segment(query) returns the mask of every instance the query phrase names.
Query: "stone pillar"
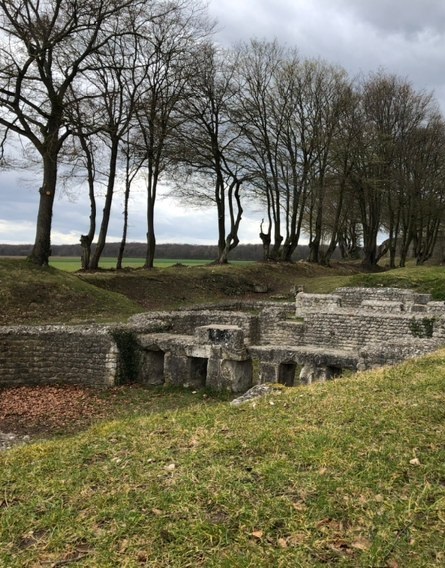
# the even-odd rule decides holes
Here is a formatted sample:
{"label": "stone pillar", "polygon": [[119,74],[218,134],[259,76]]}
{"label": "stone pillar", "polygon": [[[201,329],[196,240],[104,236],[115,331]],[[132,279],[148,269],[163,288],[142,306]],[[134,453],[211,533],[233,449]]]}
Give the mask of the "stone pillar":
{"label": "stone pillar", "polygon": [[244,344],[244,333],[239,327],[228,325],[210,325],[196,328],[195,337],[197,341],[197,351],[202,350],[203,345],[209,346],[210,350],[207,368],[206,387],[216,390],[227,390],[235,393],[247,391],[252,385],[252,363]]}

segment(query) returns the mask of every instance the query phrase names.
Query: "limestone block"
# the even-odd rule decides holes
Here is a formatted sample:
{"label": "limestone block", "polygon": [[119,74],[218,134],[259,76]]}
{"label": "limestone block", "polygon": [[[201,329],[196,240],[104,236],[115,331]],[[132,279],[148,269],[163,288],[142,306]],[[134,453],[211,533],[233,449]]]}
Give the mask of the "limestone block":
{"label": "limestone block", "polygon": [[137,378],[137,382],[147,385],[156,386],[161,385],[165,382],[164,373],[164,359],[165,355],[163,351],[158,350],[154,351],[142,351],[140,355],[140,366]]}
{"label": "limestone block", "polygon": [[302,315],[307,312],[316,311],[327,312],[336,310],[341,308],[341,300],[340,296],[329,294],[315,294],[301,293],[296,296],[295,306],[296,310],[295,312],[297,316]]}
{"label": "limestone block", "polygon": [[270,383],[278,383],[279,365],[275,363],[262,360],[260,360],[259,384]]}
{"label": "limestone block", "polygon": [[199,344],[205,344],[218,345],[228,350],[239,351],[244,350],[244,333],[238,326],[228,325],[221,325],[213,324],[215,325],[210,325],[198,327],[195,332],[195,337]]}
{"label": "limestone block", "polygon": [[208,360],[207,375],[207,379],[206,386],[214,390],[219,391],[225,390],[233,393],[244,392],[252,386],[252,365],[251,360],[237,361],[216,358],[212,358]]}
{"label": "limestone block", "polygon": [[377,300],[371,299],[373,300],[363,300],[360,307],[366,310],[375,311],[380,311],[384,313],[398,313],[406,311],[405,304],[399,301],[387,301]]}
{"label": "limestone block", "polygon": [[166,351],[164,359],[164,370],[165,384],[176,386],[183,386],[189,382],[188,358],[186,356],[182,356]]}
{"label": "limestone block", "polygon": [[317,366],[313,363],[309,362],[302,367],[299,378],[300,382],[304,384],[310,384],[314,382],[323,382],[333,378],[334,374],[331,368],[326,366]]}

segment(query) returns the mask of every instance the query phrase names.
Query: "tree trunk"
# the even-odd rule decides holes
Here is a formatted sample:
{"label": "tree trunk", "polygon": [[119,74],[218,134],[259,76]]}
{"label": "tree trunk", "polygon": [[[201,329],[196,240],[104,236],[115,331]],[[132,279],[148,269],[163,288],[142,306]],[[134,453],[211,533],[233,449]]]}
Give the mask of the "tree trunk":
{"label": "tree trunk", "polygon": [[312,240],[309,244],[309,262],[314,263],[319,263],[320,259],[320,247],[322,235],[322,213],[323,203],[321,200],[317,205],[317,210],[315,222],[315,232],[314,236]]}
{"label": "tree trunk", "polygon": [[[239,193],[240,193],[241,184],[238,180],[234,180],[231,184],[228,191],[228,201],[230,216],[230,231],[225,240],[225,247],[221,254],[219,255],[218,264],[227,264],[229,254],[239,243],[239,239],[238,235],[240,222],[242,218],[243,210]],[[235,215],[234,199],[236,203],[236,213]]]}
{"label": "tree trunk", "polygon": [[127,179],[126,183],[124,199],[124,209],[123,214],[124,218],[122,239],[120,244],[117,258],[116,269],[121,271],[122,267],[123,257],[125,249],[127,237],[128,227],[128,209],[130,190],[131,184]]}
{"label": "tree trunk", "polygon": [[218,263],[223,264],[227,262],[227,253],[224,261],[225,250],[226,246],[225,223],[225,199],[224,182],[221,176],[217,175],[215,187],[215,199],[217,207],[218,223]]}
{"label": "tree trunk", "polygon": [[49,260],[51,253],[51,232],[53,208],[57,179],[57,154],[43,157],[43,184],[39,191],[40,195],[39,207],[37,219],[36,234],[34,245],[28,260],[40,266],[48,266]]}
{"label": "tree trunk", "polygon": [[115,183],[117,162],[118,146],[118,140],[112,142],[109,166],[109,174],[107,188],[102,220],[97,244],[89,267],[94,270],[98,269],[100,259],[105,246],[110,216]]}
{"label": "tree trunk", "polygon": [[94,186],[95,172],[93,155],[85,137],[81,136],[79,138],[87,160],[87,172],[90,204],[89,229],[87,234],[80,237],[80,242],[82,247],[81,266],[82,270],[88,270],[90,267],[91,253],[91,246],[94,239],[96,228],[96,216],[97,212]]}
{"label": "tree trunk", "polygon": [[154,214],[156,195],[156,179],[150,171],[149,176],[147,196],[147,231],[146,235],[147,239],[147,248],[144,268],[150,269],[154,267],[154,262],[156,245],[156,241],[154,227]]}

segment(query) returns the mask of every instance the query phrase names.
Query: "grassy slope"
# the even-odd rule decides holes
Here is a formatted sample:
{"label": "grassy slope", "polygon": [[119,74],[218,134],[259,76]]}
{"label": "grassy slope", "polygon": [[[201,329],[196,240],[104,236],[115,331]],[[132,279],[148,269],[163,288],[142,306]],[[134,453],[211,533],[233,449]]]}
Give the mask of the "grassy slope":
{"label": "grassy slope", "polygon": [[402,268],[382,273],[368,274],[358,274],[352,277],[348,285],[353,285],[370,287],[383,286],[409,288],[415,289],[420,292],[431,293],[435,300],[445,300],[445,268],[442,266],[412,266],[414,267]]}
{"label": "grassy slope", "polygon": [[[120,321],[137,312],[146,309],[169,309],[204,303],[242,299],[264,299],[278,295],[291,298],[290,291],[294,284],[304,284],[308,290],[329,291],[336,287],[347,283],[350,275],[357,272],[356,268],[344,266],[329,269],[301,263],[293,265],[263,264],[193,267],[184,266],[146,270],[102,271],[94,273],[74,274],[52,268],[40,269],[23,260],[11,259],[0,259],[0,325],[24,323],[69,323],[103,321]],[[256,287],[267,288],[268,293],[254,293]]]}
{"label": "grassy slope", "polygon": [[202,401],[190,407],[102,424],[74,438],[19,448],[0,455],[0,530],[0,565],[10,568],[74,563],[78,566],[226,567],[355,566],[444,566],[443,532],[445,528],[445,350],[433,356],[390,369],[358,375],[328,383],[290,389],[278,395],[237,408]]}
{"label": "grassy slope", "polygon": [[[309,291],[328,292],[339,286],[347,284],[351,275],[358,272],[355,266],[339,265],[333,268],[326,268],[306,263],[286,264],[274,264],[254,263],[244,266],[240,265],[193,267],[184,266],[155,269],[150,271],[138,270],[118,274],[114,272],[105,272],[81,275],[82,279],[99,287],[123,293],[146,309],[168,309],[182,307],[187,305],[231,300],[248,299],[261,300],[279,296],[288,298],[292,298],[291,288],[296,285],[303,285]],[[267,289],[268,293],[256,293],[254,288]]]}
{"label": "grassy slope", "polygon": [[[435,299],[445,300],[445,280],[443,267],[425,267],[401,269],[374,274],[360,274],[357,266],[336,264],[332,269],[306,263],[284,264],[271,264],[253,263],[248,265],[210,266],[176,266],[146,270],[102,271],[94,273],[72,274],[52,268],[44,269],[34,267],[24,260],[10,259],[0,259],[0,325],[20,323],[36,323],[114,321],[122,321],[134,313],[147,309],[170,309],[203,303],[237,300],[260,300],[276,297],[292,299],[291,289],[296,285],[303,285],[306,291],[320,293],[330,292],[337,287],[346,285],[373,286],[395,286],[415,288],[420,291],[431,292]],[[254,292],[266,289],[267,293]]]}
{"label": "grassy slope", "polygon": [[117,321],[125,319],[141,310],[132,301],[120,294],[107,292],[88,283],[83,281],[76,276],[51,268],[42,268],[36,267],[24,260],[8,259],[0,259],[0,325],[4,325],[24,323],[77,323],[81,321]]}

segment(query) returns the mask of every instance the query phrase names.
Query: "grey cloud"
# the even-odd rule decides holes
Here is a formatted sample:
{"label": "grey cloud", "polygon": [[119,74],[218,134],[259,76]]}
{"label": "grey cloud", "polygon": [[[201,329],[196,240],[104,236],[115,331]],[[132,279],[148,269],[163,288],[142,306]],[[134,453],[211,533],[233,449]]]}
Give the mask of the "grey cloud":
{"label": "grey cloud", "polygon": [[209,7],[220,20],[221,30],[218,36],[221,43],[248,41],[252,36],[271,40],[275,38],[290,46],[296,46],[303,56],[320,58],[343,67],[353,76],[383,68],[389,72],[408,78],[418,90],[435,91],[440,98],[442,109],[445,110],[443,69],[445,65],[444,49],[445,21],[445,2],[440,0],[282,0],[277,2],[246,0],[241,3],[231,0],[222,1],[213,0]]}
{"label": "grey cloud", "polygon": [[[329,2],[330,6],[335,5],[354,14],[357,19],[364,20],[381,31],[399,33],[413,39],[424,31],[428,31],[443,35],[445,24],[445,5],[443,0],[371,0],[336,0]],[[328,4],[327,0],[323,0],[322,4]]]}

